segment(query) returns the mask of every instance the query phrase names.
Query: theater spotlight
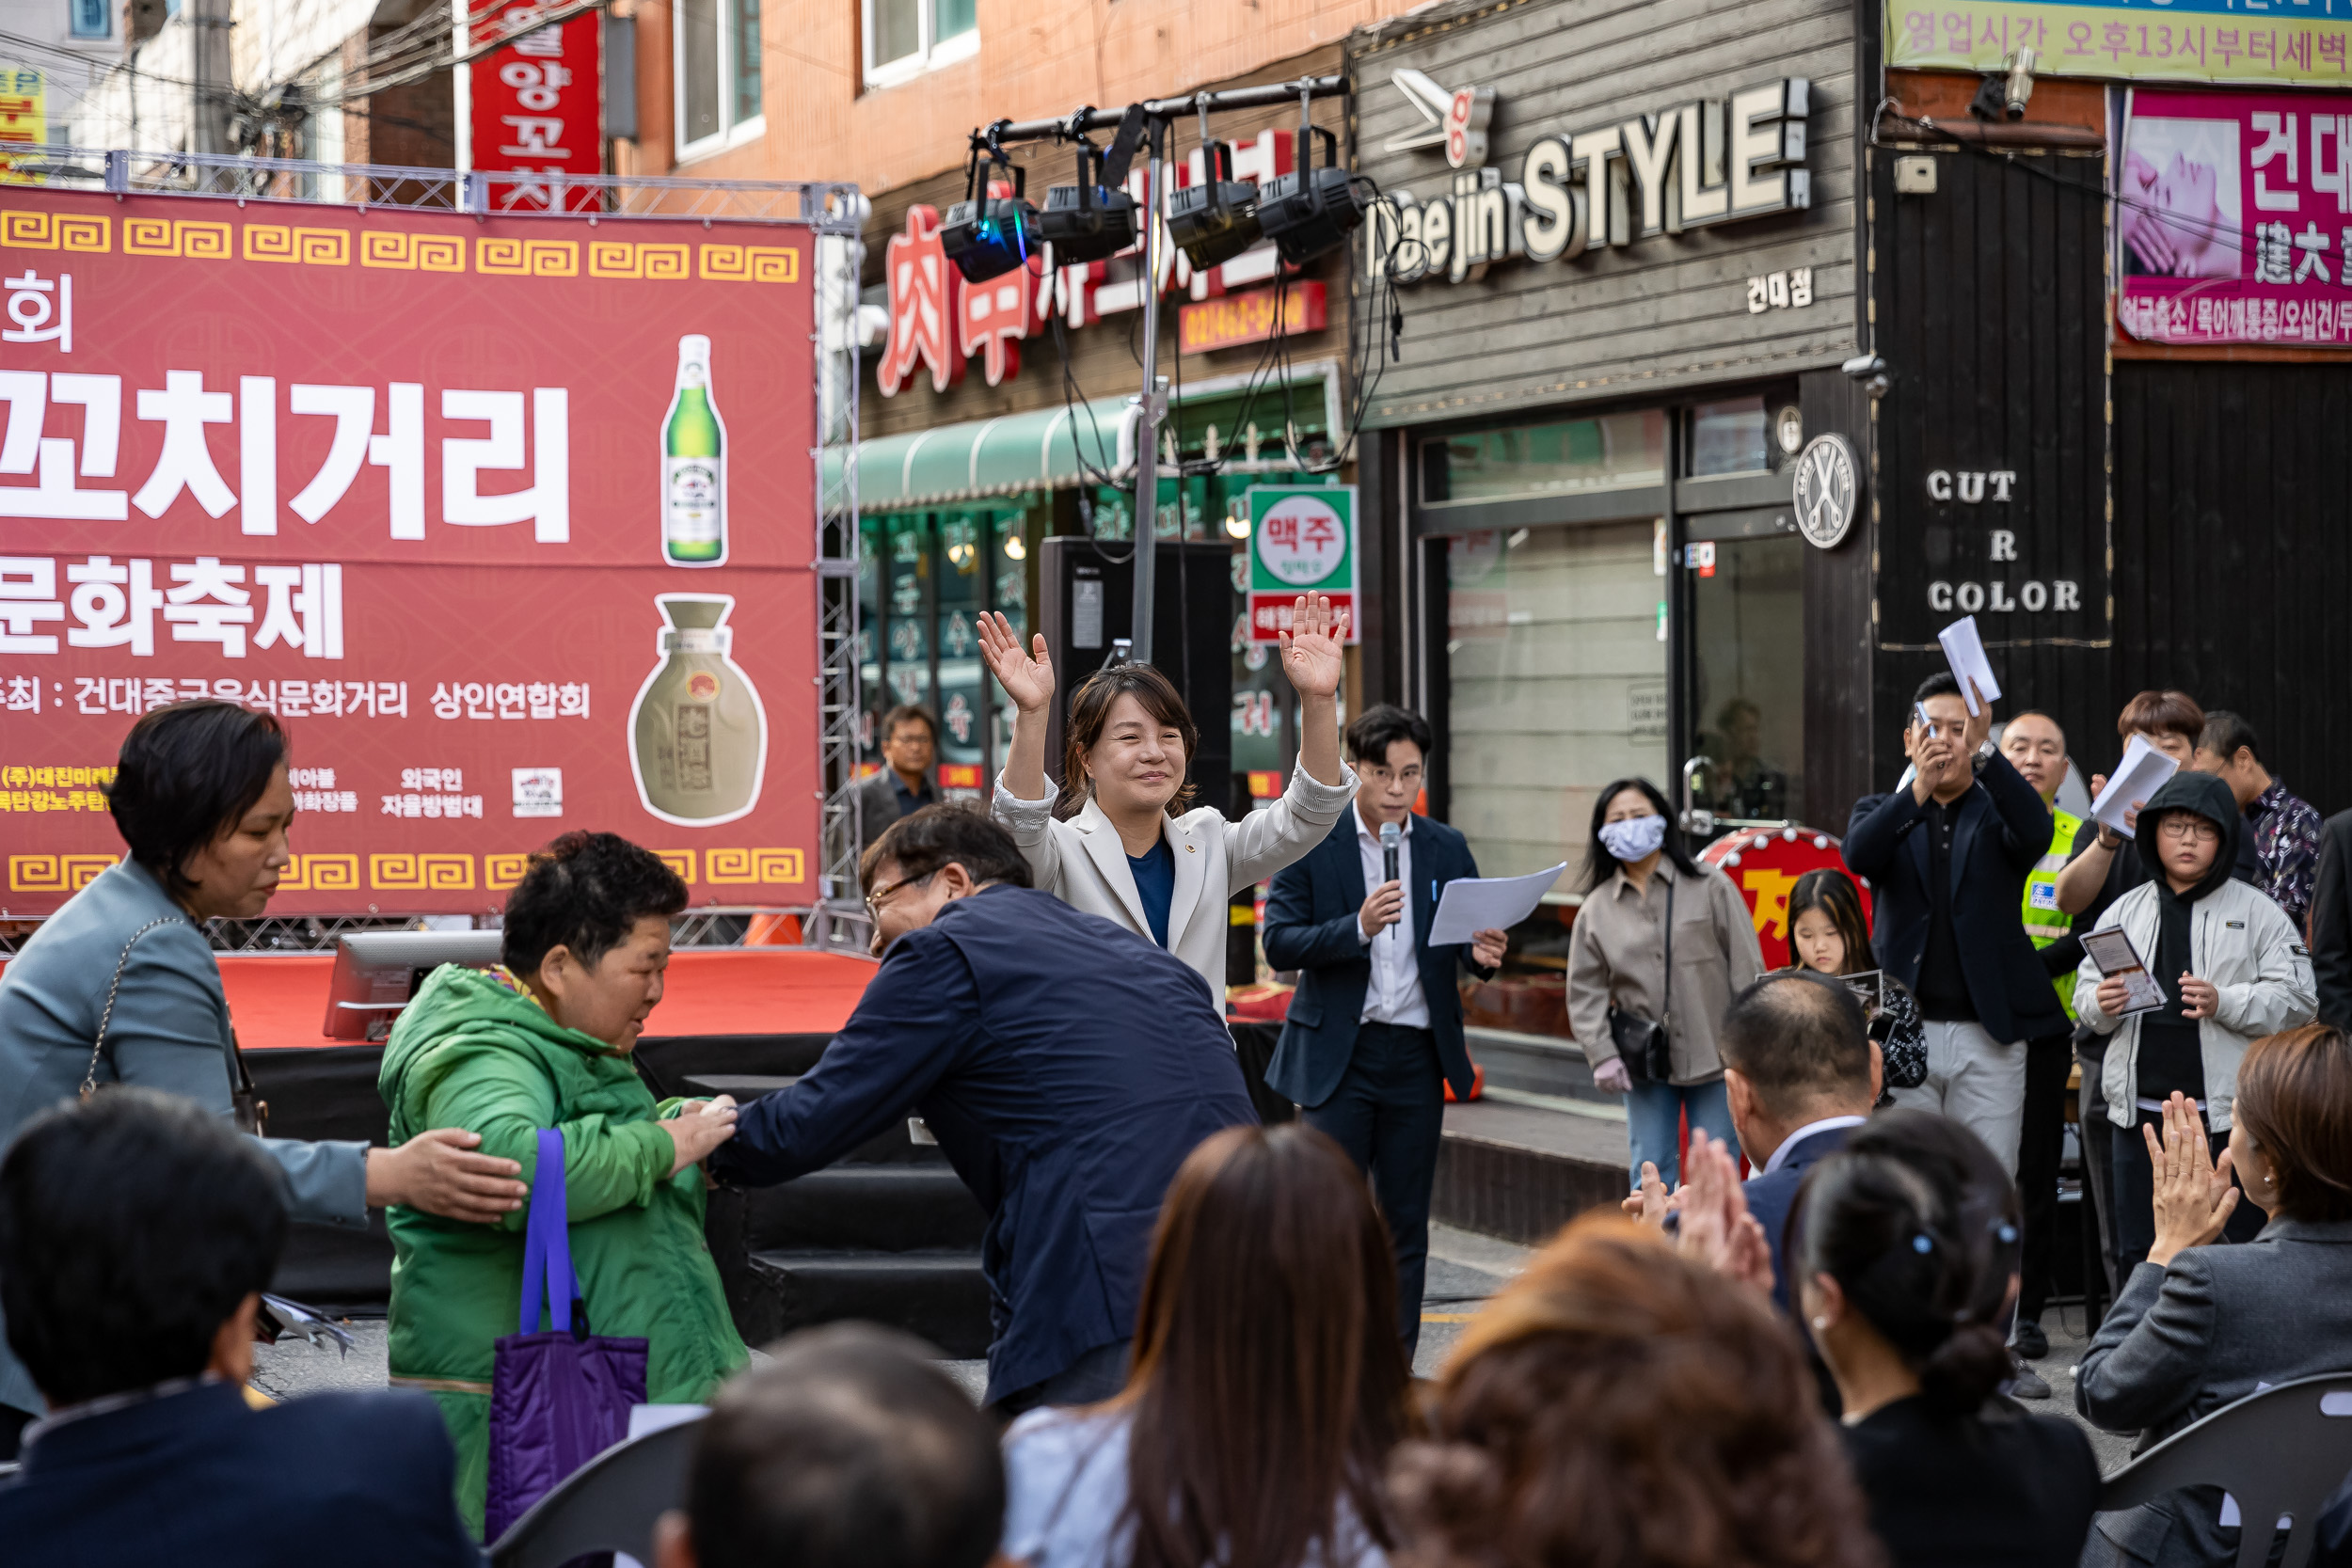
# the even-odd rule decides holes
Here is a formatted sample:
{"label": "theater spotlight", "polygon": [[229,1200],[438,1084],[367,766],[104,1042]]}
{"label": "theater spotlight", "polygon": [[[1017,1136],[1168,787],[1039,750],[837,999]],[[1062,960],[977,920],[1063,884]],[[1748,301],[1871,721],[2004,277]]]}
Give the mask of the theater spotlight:
{"label": "theater spotlight", "polygon": [[[1261,191],[1255,214],[1265,237],[1273,239],[1283,261],[1295,266],[1336,248],[1362,223],[1365,212],[1350,172],[1337,166],[1337,142],[1331,132],[1308,125],[1302,113],[1299,165],[1293,172],[1267,182]],[[1321,168],[1309,167],[1309,134],[1323,138],[1327,159]]]}
{"label": "theater spotlight", "polygon": [[1082,109],[1073,117],[1071,135],[1077,143],[1077,184],[1050,187],[1046,206],[1038,218],[1039,236],[1054,246],[1056,265],[1105,260],[1133,245],[1138,231],[1136,199],[1120,186],[1124,183],[1126,170],[1122,164],[1114,177],[1104,154],[1077,132],[1091,109]]}
{"label": "theater spotlight", "polygon": [[[973,135],[965,200],[950,206],[939,230],[943,251],[968,282],[984,282],[1025,266],[1038,244],[1038,213],[1025,198],[1025,171],[1012,165],[998,140],[1006,121],[1000,120],[984,135]],[[1014,192],[1009,198],[987,194],[988,180],[982,174],[981,151],[989,153],[988,170],[1002,169]]]}
{"label": "theater spotlight", "polygon": [[1208,94],[1197,97],[1205,182],[1170,193],[1167,220],[1168,233],[1196,271],[1207,270],[1239,255],[1259,242],[1263,232],[1257,210],[1259,194],[1255,184],[1232,178],[1231,144],[1211,138],[1208,122]]}

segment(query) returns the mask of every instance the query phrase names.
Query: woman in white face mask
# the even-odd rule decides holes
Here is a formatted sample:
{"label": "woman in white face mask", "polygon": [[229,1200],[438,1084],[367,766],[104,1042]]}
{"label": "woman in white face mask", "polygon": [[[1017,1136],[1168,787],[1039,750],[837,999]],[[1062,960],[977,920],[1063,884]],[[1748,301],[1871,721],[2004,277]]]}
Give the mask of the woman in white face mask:
{"label": "woman in white face mask", "polygon": [[1745,900],[1723,871],[1697,863],[1684,850],[1661,792],[1638,777],[1607,784],[1596,800],[1583,882],[1585,896],[1571,931],[1566,1004],[1572,1033],[1593,1066],[1597,1086],[1628,1095],[1630,1186],[1638,1191],[1647,1163],[1672,1191],[1679,1182],[1678,1126],[1686,1110],[1690,1125],[1738,1149],[1716,1043],[1716,1029],[1733,996],[1761,974],[1761,952]]}

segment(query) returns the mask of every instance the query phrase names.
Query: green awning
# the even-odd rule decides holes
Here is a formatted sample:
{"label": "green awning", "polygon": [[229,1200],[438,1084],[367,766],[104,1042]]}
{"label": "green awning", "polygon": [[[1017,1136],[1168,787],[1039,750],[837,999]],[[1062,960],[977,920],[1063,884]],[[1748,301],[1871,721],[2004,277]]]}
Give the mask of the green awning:
{"label": "green awning", "polygon": [[[954,503],[1079,485],[1089,468],[1122,485],[1133,483],[1139,411],[1132,395],[1096,400],[863,440],[857,450],[858,510],[866,514]],[[1335,382],[1324,364],[1272,377],[1234,376],[1187,388],[1168,418],[1184,452],[1196,452],[1213,430],[1225,451],[1230,472],[1276,471],[1296,467],[1283,453],[1280,433],[1286,421],[1295,423],[1301,438],[1331,436],[1339,427]],[[839,482],[841,457],[835,451],[825,455],[824,479],[829,488]],[[1266,444],[1259,455],[1246,459],[1233,450],[1238,442],[1262,438]]]}
{"label": "green awning", "polygon": [[[1134,471],[1137,410],[1132,398],[1114,398],[961,423],[861,441],[857,453],[859,511],[867,513],[937,504],[1075,484],[1082,479],[1081,452],[1086,466],[1123,483]],[[827,483],[836,481],[839,456],[827,454]]]}

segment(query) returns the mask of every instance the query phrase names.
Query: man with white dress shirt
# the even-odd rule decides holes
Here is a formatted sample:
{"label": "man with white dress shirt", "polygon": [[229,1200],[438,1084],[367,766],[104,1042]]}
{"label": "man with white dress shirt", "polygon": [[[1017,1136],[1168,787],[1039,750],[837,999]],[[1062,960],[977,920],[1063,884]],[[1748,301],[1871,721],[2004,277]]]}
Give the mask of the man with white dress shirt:
{"label": "man with white dress shirt", "polygon": [[[1354,806],[1320,845],[1272,879],[1263,935],[1267,961],[1278,970],[1297,970],[1300,978],[1265,1082],[1302,1108],[1307,1122],[1335,1139],[1368,1175],[1391,1233],[1399,1275],[1400,1333],[1409,1355],[1418,1340],[1429,1215],[1447,1085],[1463,1101],[1471,1094],[1473,1071],[1464,1042],[1456,967],[1466,962],[1484,978],[1502,963],[1507,940],[1502,930],[1479,930],[1470,944],[1431,947],[1429,930],[1445,883],[1479,874],[1465,839],[1456,830],[1414,813],[1433,737],[1425,719],[1383,704],[1366,710],[1345,731],[1346,754],[1360,783]],[[1394,829],[1396,874],[1389,875],[1382,828]]]}

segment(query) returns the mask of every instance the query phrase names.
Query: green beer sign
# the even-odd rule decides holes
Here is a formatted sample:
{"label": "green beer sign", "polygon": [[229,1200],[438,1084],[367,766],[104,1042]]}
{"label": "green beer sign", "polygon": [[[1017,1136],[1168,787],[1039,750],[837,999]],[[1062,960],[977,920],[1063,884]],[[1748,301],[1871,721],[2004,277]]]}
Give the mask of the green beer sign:
{"label": "green beer sign", "polygon": [[1360,640],[1357,618],[1356,486],[1348,485],[1261,485],[1246,492],[1251,523],[1248,610],[1249,638],[1254,641],[1274,641],[1288,628],[1295,601],[1301,594],[1327,594],[1334,610],[1349,612],[1348,641]]}

